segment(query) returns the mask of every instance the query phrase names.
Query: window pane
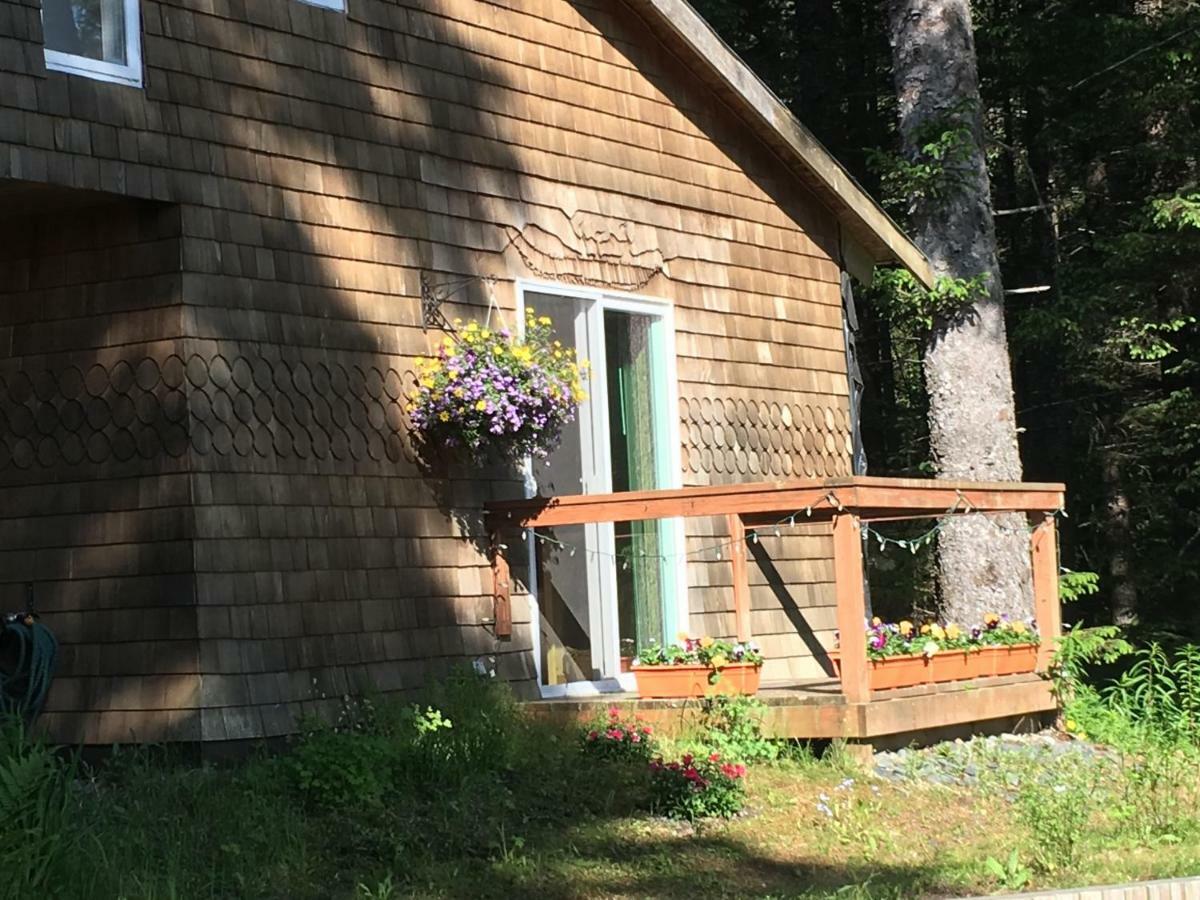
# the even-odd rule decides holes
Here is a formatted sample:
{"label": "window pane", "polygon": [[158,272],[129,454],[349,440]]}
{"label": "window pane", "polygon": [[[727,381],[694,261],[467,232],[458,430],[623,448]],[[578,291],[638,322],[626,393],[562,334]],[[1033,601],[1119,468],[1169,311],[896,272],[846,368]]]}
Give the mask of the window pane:
{"label": "window pane", "polygon": [[43,0],[43,24],[46,47],[51,50],[122,65],[126,63],[124,0]]}

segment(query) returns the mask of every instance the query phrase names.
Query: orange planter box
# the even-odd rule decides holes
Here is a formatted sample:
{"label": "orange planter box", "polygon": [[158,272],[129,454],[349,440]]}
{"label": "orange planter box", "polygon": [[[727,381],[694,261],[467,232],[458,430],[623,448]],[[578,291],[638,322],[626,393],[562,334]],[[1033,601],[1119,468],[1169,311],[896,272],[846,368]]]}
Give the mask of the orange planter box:
{"label": "orange planter box", "polygon": [[758,691],[760,679],[760,667],[753,664],[742,663],[728,665],[721,668],[715,683],[710,683],[710,676],[713,670],[706,666],[692,665],[635,666],[632,670],[636,679],[639,696],[646,698],[681,698],[744,694],[751,695]]}
{"label": "orange planter box", "polygon": [[1031,644],[998,648],[994,649],[995,675],[1009,675],[1033,672],[1036,668],[1038,655],[1038,646]]}
{"label": "orange planter box", "polygon": [[[933,683],[941,683],[1004,675],[1031,673],[1036,669],[1037,646],[1032,643],[1008,647],[988,647],[975,651],[942,651],[931,656],[901,656],[868,661],[871,690],[875,691]],[[834,650],[828,653],[839,677],[841,664],[840,651]]]}

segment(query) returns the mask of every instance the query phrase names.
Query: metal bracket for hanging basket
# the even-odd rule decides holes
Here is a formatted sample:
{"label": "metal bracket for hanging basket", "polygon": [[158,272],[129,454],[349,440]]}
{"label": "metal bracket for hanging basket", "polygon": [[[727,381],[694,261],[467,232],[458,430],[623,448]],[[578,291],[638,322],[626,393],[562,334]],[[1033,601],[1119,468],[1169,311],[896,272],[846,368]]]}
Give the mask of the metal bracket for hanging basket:
{"label": "metal bracket for hanging basket", "polygon": [[450,333],[455,330],[442,310],[442,304],[477,281],[492,286],[495,282],[494,276],[478,276],[437,284],[431,282],[428,273],[422,272],[420,276],[422,329],[426,334],[431,327]]}

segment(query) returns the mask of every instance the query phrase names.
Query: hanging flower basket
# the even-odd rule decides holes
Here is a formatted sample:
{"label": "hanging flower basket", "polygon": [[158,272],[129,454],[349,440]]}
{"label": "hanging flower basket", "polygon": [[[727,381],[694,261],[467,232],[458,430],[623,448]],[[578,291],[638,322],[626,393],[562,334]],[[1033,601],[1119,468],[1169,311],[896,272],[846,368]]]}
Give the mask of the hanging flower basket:
{"label": "hanging flower basket", "polygon": [[[1035,672],[1039,639],[1032,621],[1010,621],[996,614],[989,614],[981,625],[967,631],[953,624],[941,625],[935,623],[917,626],[910,622],[884,623],[876,617],[866,630],[870,686],[872,690],[883,690],[932,683],[941,683]],[[829,655],[839,677],[841,670],[840,650],[831,650]]]}
{"label": "hanging flower basket", "polygon": [[523,337],[515,337],[506,329],[493,330],[472,320],[460,329],[461,320],[455,320],[456,334],[445,338],[433,357],[417,359],[417,387],[409,397],[408,412],[416,437],[429,456],[455,450],[466,454],[472,462],[519,461],[529,456],[545,457],[558,446],[564,427],[575,419],[579,404],[584,401],[583,374],[588,364],[576,361],[575,352],[554,338],[551,320],[528,308]]}
{"label": "hanging flower basket", "polygon": [[663,646],[655,644],[641,651],[632,664],[639,695],[644,698],[685,698],[721,695],[752,695],[758,692],[763,656],[754,642],[734,643],[706,637],[695,639],[682,635],[678,642]]}

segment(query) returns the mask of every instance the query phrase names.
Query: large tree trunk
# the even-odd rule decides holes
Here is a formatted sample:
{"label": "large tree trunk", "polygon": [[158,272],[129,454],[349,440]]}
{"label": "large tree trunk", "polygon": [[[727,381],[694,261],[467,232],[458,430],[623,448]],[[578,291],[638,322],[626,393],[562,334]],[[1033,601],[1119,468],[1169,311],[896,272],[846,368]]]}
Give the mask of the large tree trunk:
{"label": "large tree trunk", "polygon": [[1104,446],[1100,449],[1105,506],[1103,531],[1108,553],[1108,577],[1110,589],[1110,604],[1113,623],[1122,626],[1129,626],[1137,623],[1138,603],[1138,589],[1132,575],[1129,553],[1132,542],[1129,499],[1125,490],[1119,451],[1111,445],[1117,440],[1111,416],[1104,416],[1102,420]]}
{"label": "large tree trunk", "polygon": [[[930,404],[931,445],[940,478],[980,480],[1021,480],[1021,467],[1015,422],[1012,382],[988,173],[985,162],[976,57],[968,0],[889,0],[890,29],[902,136],[908,156],[917,160],[931,124],[940,132],[959,123],[970,130],[965,157],[950,163],[954,170],[949,190],[914,201],[911,213],[916,242],[927,255],[937,275],[962,279],[988,274],[988,293],[958,314],[936,322],[925,352],[925,374]],[[1033,612],[1029,539],[1023,515],[1005,517],[972,516],[948,521],[939,538],[939,575],[944,611],[949,619],[972,624],[990,611],[1024,618]]]}

